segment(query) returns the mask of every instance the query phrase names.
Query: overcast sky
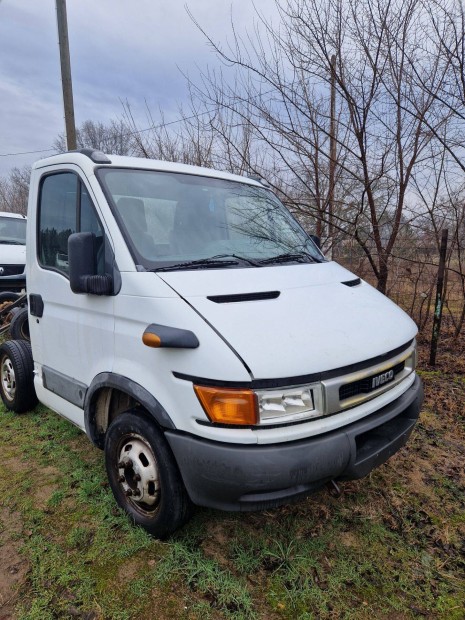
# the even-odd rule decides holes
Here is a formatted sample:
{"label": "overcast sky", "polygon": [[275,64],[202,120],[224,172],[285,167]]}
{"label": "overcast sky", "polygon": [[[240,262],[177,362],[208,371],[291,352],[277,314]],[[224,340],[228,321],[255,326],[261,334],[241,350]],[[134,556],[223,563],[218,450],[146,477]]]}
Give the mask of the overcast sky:
{"label": "overcast sky", "polygon": [[[191,74],[195,74],[195,65],[202,67],[214,63],[214,57],[203,36],[191,21],[185,9],[186,0],[67,0],[68,22],[76,123],[78,127],[84,120],[107,121],[122,115],[121,99],[128,100],[140,117],[144,111],[144,99],[148,102],[156,117],[159,105],[166,111],[165,120],[177,119],[177,105],[186,98],[185,82],[177,67]],[[55,0],[0,0],[0,177],[14,167],[29,164],[48,153],[9,156],[5,154],[50,148],[58,134],[64,132],[64,125]],[[190,0],[186,3],[200,24],[218,40],[226,39],[230,30],[231,12],[237,29],[251,28],[254,17],[254,9],[251,0]],[[255,5],[267,15],[273,8],[273,0],[255,0]]]}

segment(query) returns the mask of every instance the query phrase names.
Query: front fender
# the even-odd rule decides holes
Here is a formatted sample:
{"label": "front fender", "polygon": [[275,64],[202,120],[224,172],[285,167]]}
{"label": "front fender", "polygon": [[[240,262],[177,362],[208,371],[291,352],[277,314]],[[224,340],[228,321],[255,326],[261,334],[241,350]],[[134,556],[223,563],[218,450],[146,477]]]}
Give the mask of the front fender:
{"label": "front fender", "polygon": [[111,388],[120,390],[136,400],[148,413],[162,429],[166,429],[175,430],[176,428],[167,412],[153,395],[143,387],[134,381],[124,376],[114,373],[108,372],[104,372],[97,375],[93,380],[86,393],[84,405],[84,416],[86,432],[89,437],[96,446],[102,449],[103,445],[103,437],[98,431],[96,425],[96,409],[95,407],[98,393],[103,388]]}

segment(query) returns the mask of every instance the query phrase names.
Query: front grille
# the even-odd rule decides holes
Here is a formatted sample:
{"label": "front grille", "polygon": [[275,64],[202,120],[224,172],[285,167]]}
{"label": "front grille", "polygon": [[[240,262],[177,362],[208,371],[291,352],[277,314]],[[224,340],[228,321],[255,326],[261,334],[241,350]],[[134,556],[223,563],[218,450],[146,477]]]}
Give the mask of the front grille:
{"label": "front grille", "polygon": [[[373,378],[392,369],[388,369],[382,373],[378,373],[357,381],[341,386],[339,390],[339,398],[341,401],[362,394],[369,394],[382,386],[373,386]],[[387,382],[384,385],[394,380],[397,375],[405,368],[405,361],[403,361],[392,367],[394,373],[392,378]]]}
{"label": "front grille", "polygon": [[3,276],[18,275],[23,273],[25,265],[24,264],[20,265],[14,265],[8,264],[10,265],[0,265],[0,276]]}

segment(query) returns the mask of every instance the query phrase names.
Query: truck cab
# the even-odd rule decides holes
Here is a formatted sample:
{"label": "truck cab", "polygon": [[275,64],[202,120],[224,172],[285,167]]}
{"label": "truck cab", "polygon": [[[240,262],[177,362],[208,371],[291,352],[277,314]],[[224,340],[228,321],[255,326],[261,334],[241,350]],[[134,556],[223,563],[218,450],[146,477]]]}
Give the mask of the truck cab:
{"label": "truck cab", "polygon": [[81,428],[95,445],[104,449],[108,478],[118,504],[139,524],[158,537],[166,537],[187,520],[192,504],[233,511],[265,509],[303,497],[331,481],[364,477],[405,444],[418,417],[422,400],[422,385],[416,374],[416,325],[401,309],[358,277],[325,257],[276,196],[259,181],[209,169],[85,150],[50,157],[33,164],[28,212],[26,265],[31,345],[6,343],[0,347],[1,395],[6,406],[19,411],[34,405],[35,398]]}

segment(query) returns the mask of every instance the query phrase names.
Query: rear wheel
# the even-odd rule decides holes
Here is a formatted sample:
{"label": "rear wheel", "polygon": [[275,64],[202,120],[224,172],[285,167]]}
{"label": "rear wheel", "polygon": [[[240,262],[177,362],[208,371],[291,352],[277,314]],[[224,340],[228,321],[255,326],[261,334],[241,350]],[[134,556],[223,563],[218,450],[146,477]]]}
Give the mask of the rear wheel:
{"label": "rear wheel", "polygon": [[105,442],[105,457],[108,479],[116,500],[120,507],[126,511],[133,521],[158,538],[166,538],[188,520],[191,510],[191,505],[172,453],[161,431],[146,415],[137,408],[119,415],[112,423],[107,432]]}
{"label": "rear wheel", "polygon": [[[28,308],[21,308],[19,309],[13,309],[12,319],[10,325],[10,335],[12,339],[17,340],[24,340],[30,342],[29,326],[28,321]],[[18,310],[15,313],[14,310]]]}
{"label": "rear wheel", "polygon": [[33,409],[37,403],[37,397],[35,391],[33,379],[33,361],[30,343],[21,341],[7,341],[0,346],[0,395],[5,406],[16,413],[21,413]]}

